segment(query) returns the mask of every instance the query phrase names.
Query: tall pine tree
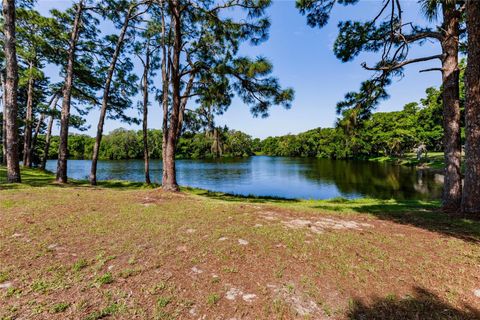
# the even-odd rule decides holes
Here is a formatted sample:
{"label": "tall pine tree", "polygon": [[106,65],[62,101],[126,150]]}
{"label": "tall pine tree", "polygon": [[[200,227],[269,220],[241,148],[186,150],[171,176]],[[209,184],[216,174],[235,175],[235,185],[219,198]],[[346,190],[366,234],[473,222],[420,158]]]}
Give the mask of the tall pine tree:
{"label": "tall pine tree", "polygon": [[[293,90],[281,88],[277,79],[271,76],[272,66],[265,58],[250,59],[239,55],[238,50],[241,43],[248,41],[256,45],[267,38],[269,25],[265,12],[271,1],[234,0],[223,3],[206,0],[193,2],[182,0],[160,0],[158,3],[162,21],[162,68],[163,142],[163,169],[162,186],[164,190],[175,191],[179,189],[176,178],[175,158],[177,141],[182,131],[186,107],[192,97],[196,97],[196,101],[200,106],[203,100],[215,100],[217,104],[228,106],[235,92],[250,107],[253,114],[267,116],[269,108],[273,105],[283,105],[287,107],[293,98]],[[236,18],[230,17],[228,13],[235,9],[238,13]]]}
{"label": "tall pine tree", "polygon": [[[366,22],[344,21],[339,23],[339,33],[334,46],[335,55],[344,62],[352,60],[362,52],[377,52],[380,58],[375,67],[362,63],[364,68],[375,72],[372,78],[362,83],[359,91],[347,93],[344,101],[338,103],[337,108],[340,113],[348,110],[347,115],[354,118],[353,122],[364,120],[382,99],[388,98],[386,87],[391,84],[392,78],[402,76],[405,66],[426,61],[438,60],[442,67],[426,69],[422,71],[442,71],[443,99],[445,177],[443,199],[443,210],[455,212],[460,208],[462,189],[461,172],[460,111],[459,86],[459,66],[458,59],[461,30],[460,26],[464,1],[446,0],[420,0],[424,12],[433,22],[437,16],[441,16],[441,22],[433,28],[419,26],[412,22],[404,20],[402,1],[396,0],[386,0],[380,4],[372,19]],[[331,0],[297,0],[297,6],[301,13],[307,15],[307,23],[313,27],[323,27],[328,21],[331,10],[337,1]],[[442,51],[430,56],[411,58],[414,46],[423,43],[428,40],[439,42]],[[339,0],[338,4],[349,5],[356,4],[359,0]]]}

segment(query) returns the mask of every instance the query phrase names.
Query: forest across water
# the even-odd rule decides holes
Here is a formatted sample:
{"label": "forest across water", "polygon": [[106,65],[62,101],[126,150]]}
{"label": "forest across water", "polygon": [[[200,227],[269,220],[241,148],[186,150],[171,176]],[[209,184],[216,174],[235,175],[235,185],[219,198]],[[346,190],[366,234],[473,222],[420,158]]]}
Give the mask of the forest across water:
{"label": "forest across water", "polygon": [[[243,132],[222,127],[199,126],[196,120],[187,121],[184,131],[178,142],[176,155],[177,159],[203,159],[223,157],[231,158],[246,157],[253,155],[262,155],[292,157],[313,157],[335,159],[366,159],[379,156],[400,157],[423,145],[427,152],[442,151],[442,141],[443,137],[441,91],[433,87],[426,90],[426,97],[418,103],[414,102],[405,105],[401,111],[375,113],[359,127],[349,129],[348,118],[341,119],[335,128],[318,128],[297,134],[290,134],[263,139],[255,138]],[[98,158],[105,160],[143,159],[144,155],[142,130],[135,131],[119,128],[104,136]],[[70,135],[68,142],[69,159],[91,159],[96,138],[81,134]],[[150,159],[162,159],[162,131],[157,129],[149,129],[147,133],[149,149]],[[43,157],[45,136],[40,135],[33,157],[38,161]],[[49,150],[48,159],[57,159],[59,136],[53,136]]]}

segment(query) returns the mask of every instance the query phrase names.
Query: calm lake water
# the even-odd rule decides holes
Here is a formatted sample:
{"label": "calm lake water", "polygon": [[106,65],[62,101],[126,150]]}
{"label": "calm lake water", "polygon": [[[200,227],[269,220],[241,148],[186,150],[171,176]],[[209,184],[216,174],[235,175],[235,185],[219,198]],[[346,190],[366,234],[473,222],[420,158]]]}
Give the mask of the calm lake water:
{"label": "calm lake water", "polygon": [[[364,197],[406,199],[440,199],[442,184],[442,176],[426,171],[404,166],[366,161],[352,161],[322,159],[255,156],[250,158],[238,159],[200,160],[177,160],[178,181],[180,185],[244,195],[273,196],[289,198],[326,199],[337,197],[355,198]],[[144,181],[143,160],[123,160],[121,161],[98,161],[98,180],[119,180]],[[87,179],[90,169],[90,160],[68,160],[68,176],[76,179]],[[153,182],[161,182],[161,160],[152,160],[150,172]],[[47,170],[56,171],[56,159],[47,162]]]}

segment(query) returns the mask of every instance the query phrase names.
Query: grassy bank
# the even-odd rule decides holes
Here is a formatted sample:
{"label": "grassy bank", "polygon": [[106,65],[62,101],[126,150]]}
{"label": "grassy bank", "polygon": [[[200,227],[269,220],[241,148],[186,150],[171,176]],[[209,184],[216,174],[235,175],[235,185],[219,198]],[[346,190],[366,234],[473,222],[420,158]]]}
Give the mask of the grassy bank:
{"label": "grassy bank", "polygon": [[90,187],[85,181],[75,181],[68,185],[56,185],[51,174],[34,170],[23,170],[23,184],[4,185],[5,169],[0,169],[0,318],[59,319],[97,319],[109,317],[117,319],[226,319],[235,317],[241,319],[474,319],[479,317],[480,301],[474,291],[480,288],[480,223],[472,220],[450,217],[439,212],[437,202],[381,200],[376,199],[312,201],[241,197],[188,188],[177,194],[165,193],[158,188],[120,181],[102,182],[99,187]]}
{"label": "grassy bank", "polygon": [[411,166],[415,166],[423,168],[427,168],[437,170],[443,170],[444,166],[444,156],[442,152],[430,152],[429,154],[418,161],[416,153],[408,153],[401,157],[393,157],[387,156],[370,158],[369,161],[386,162],[392,162],[397,164]]}

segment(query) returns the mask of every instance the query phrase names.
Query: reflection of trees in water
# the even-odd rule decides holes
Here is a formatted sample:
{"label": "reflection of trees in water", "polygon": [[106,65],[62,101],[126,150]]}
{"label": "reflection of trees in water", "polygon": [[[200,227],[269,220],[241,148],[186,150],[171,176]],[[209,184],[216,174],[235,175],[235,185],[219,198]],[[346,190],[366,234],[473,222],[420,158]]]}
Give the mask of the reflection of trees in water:
{"label": "reflection of trees in water", "polygon": [[243,181],[252,179],[252,172],[250,163],[250,159],[242,158],[221,158],[219,159],[185,160],[181,160],[177,161],[177,172],[179,175],[179,181],[186,183],[207,183],[212,182],[217,183],[221,181],[227,181],[230,183],[237,183]]}
{"label": "reflection of trees in water", "polygon": [[304,169],[300,172],[308,179],[316,181],[322,181],[334,183],[340,191],[345,194],[352,194],[359,193],[368,196],[378,198],[413,199],[426,199],[439,198],[441,193],[441,185],[436,182],[433,173],[423,170],[417,170],[414,168],[403,166],[365,161],[354,161],[319,159],[304,159]]}
{"label": "reflection of trees in water", "polygon": [[[188,185],[214,189],[226,185],[230,188],[243,184],[248,184],[248,192],[255,194],[261,189],[262,193],[271,190],[277,190],[284,188],[284,197],[292,193],[291,182],[295,182],[296,188],[312,188],[325,184],[335,185],[340,193],[346,195],[363,195],[377,198],[414,199],[425,199],[440,198],[442,176],[426,170],[418,170],[409,167],[365,161],[350,161],[321,159],[266,157],[239,158],[237,159],[205,160],[177,160],[177,169],[180,183]],[[118,179],[137,181],[143,181],[143,161],[139,160],[120,161],[99,161],[99,180]],[[87,177],[90,164],[90,160],[75,160],[69,162],[69,175],[76,179],[83,179]],[[151,174],[154,181],[158,183],[161,179],[161,160],[152,160],[151,165]],[[48,161],[47,169],[53,170],[56,162]],[[310,189],[306,193],[312,194]]]}

